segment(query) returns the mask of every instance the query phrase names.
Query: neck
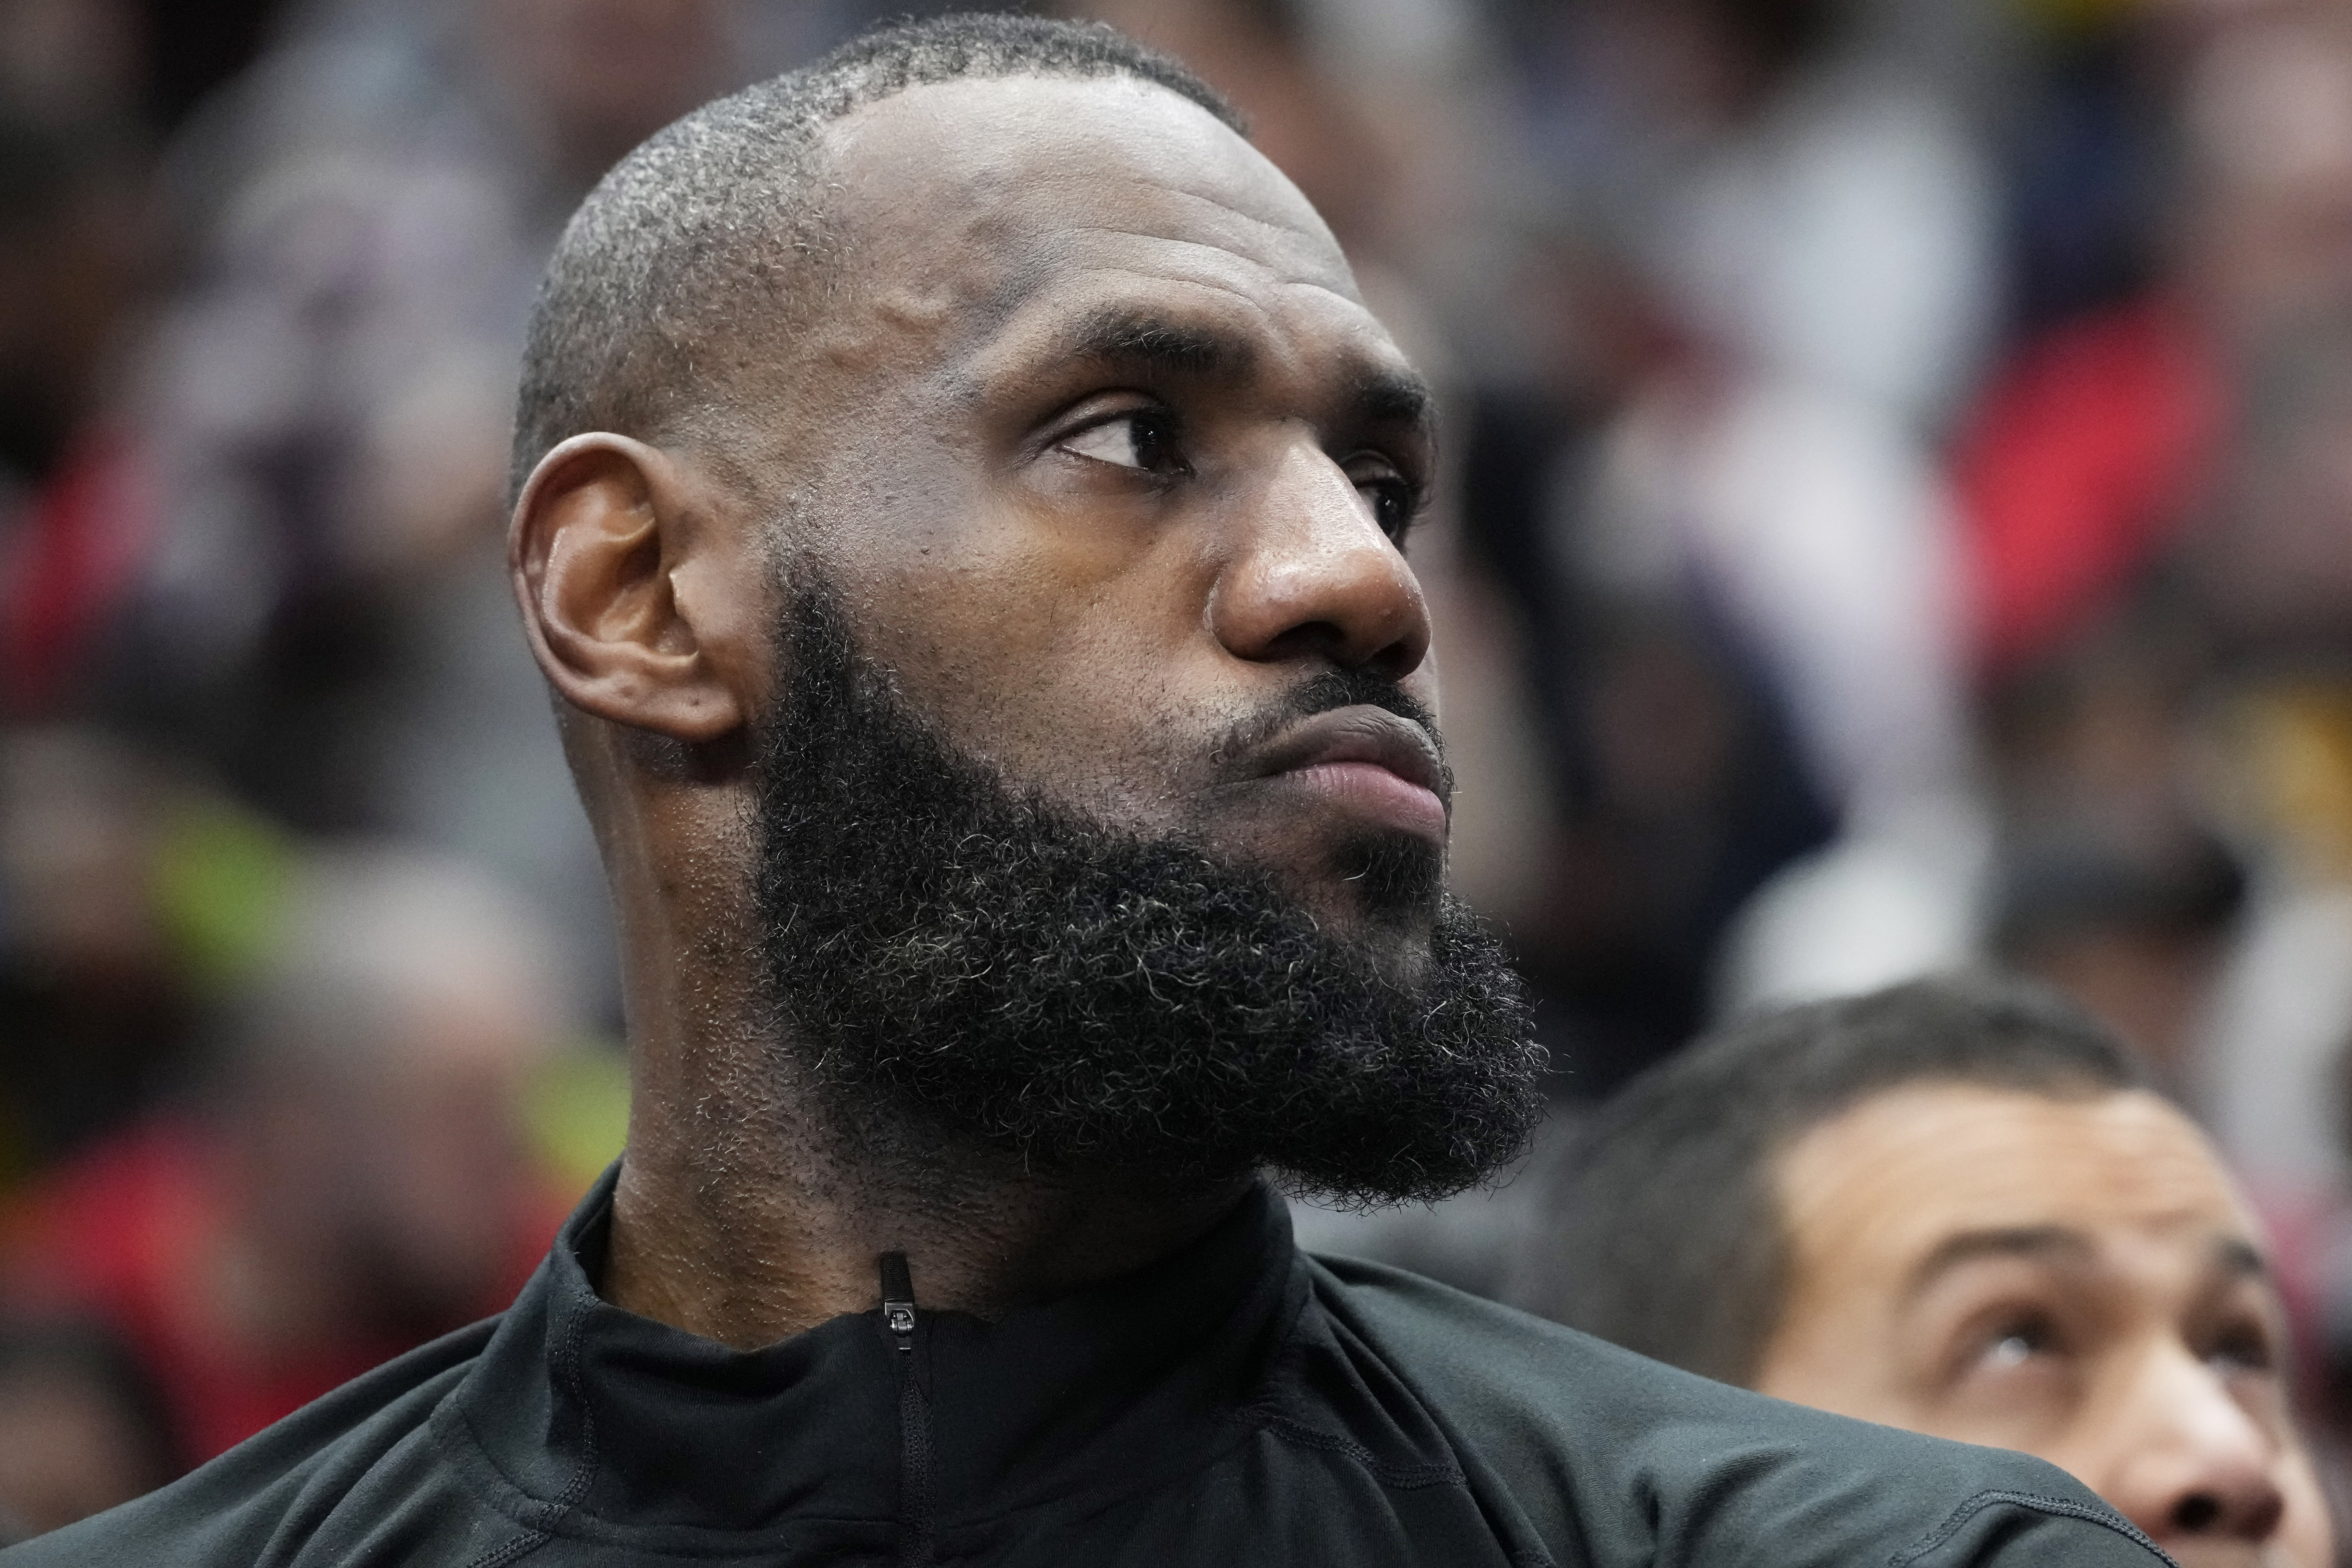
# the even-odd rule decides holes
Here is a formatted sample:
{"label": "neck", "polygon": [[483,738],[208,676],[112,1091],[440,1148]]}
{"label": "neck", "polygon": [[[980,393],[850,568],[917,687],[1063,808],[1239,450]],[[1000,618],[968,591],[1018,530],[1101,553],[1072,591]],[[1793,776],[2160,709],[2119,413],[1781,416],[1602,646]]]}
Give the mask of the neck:
{"label": "neck", "polygon": [[[758,958],[743,934],[758,929],[736,860],[708,851],[681,876],[618,878],[633,1068],[632,1121],[600,1292],[616,1306],[738,1348],[756,1348],[879,1301],[877,1259],[885,1251],[907,1254],[919,1302],[992,1317],[1139,1268],[1202,1235],[1248,1188],[1248,1175],[1176,1187],[1136,1180],[1055,1179],[1024,1169],[1019,1156],[902,1118],[873,1113],[846,1127],[774,1027],[757,984]],[[648,822],[607,825],[608,854],[644,868],[662,857],[633,852]],[[720,822],[667,846],[674,856],[730,838]]]}
{"label": "neck", "polygon": [[1246,1191],[1246,1178],[1171,1193],[1123,1183],[1052,1181],[1011,1171],[1002,1154],[935,1142],[923,1169],[911,1171],[899,1160],[845,1159],[831,1130],[735,1122],[735,1153],[714,1161],[711,1148],[633,1142],[615,1193],[612,1242],[600,1290],[614,1305],[740,1349],[753,1349],[879,1302],[878,1258],[887,1251],[908,1256],[917,1300],[929,1310],[958,1310],[991,1319],[1145,1265],[1203,1234]]}

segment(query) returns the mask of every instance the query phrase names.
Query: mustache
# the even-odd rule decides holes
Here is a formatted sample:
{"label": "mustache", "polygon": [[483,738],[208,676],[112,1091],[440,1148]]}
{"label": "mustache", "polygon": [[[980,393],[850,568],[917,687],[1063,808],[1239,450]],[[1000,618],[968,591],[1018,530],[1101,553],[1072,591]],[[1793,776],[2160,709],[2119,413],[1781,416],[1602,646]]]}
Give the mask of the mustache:
{"label": "mustache", "polygon": [[1305,681],[1263,710],[1233,724],[1213,748],[1212,757],[1220,768],[1243,763],[1293,726],[1325,712],[1347,707],[1368,706],[1381,709],[1413,723],[1427,735],[1439,758],[1443,778],[1441,798],[1451,799],[1454,777],[1435,714],[1391,678],[1360,668],[1328,670]]}

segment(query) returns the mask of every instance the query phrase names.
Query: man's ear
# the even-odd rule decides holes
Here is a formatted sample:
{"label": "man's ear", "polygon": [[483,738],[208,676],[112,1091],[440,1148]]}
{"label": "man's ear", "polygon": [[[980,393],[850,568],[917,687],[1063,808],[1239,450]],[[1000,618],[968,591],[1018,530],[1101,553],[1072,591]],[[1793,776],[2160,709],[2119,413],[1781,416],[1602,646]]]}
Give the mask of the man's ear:
{"label": "man's ear", "polygon": [[600,433],[567,438],[541,459],[517,502],[509,536],[509,567],[533,652],[547,678],[564,700],[585,713],[692,745],[712,742],[741,727],[747,706],[710,636],[719,628],[697,626],[698,607],[678,592],[678,580],[691,552],[718,548],[708,510],[693,504],[697,487],[670,455],[626,437]]}

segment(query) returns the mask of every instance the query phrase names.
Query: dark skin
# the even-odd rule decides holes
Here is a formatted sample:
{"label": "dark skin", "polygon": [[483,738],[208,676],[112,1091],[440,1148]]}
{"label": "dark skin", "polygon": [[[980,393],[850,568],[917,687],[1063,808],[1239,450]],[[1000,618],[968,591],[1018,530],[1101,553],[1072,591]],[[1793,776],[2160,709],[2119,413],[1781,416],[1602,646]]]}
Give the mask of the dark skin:
{"label": "dark skin", "polygon": [[1369,831],[1444,842],[1446,816],[1426,734],[1368,706],[1259,724],[1306,681],[1339,668],[1376,671],[1434,708],[1427,613],[1401,542],[1431,461],[1425,397],[1401,353],[1362,305],[1339,249],[1302,196],[1244,142],[1188,100],[1136,81],[1022,79],[923,86],[856,111],[829,131],[844,291],[769,364],[741,370],[727,410],[659,447],[608,433],[572,437],[541,460],[516,507],[512,566],[536,657],[570,709],[567,736],[620,912],[635,1096],[603,1292],[617,1305],[741,1348],[763,1344],[877,1301],[876,1256],[904,1249],[924,1304],[995,1315],[1143,1264],[1200,1234],[1245,1190],[1248,1175],[1184,1189],[1025,1173],[999,1152],[904,1128],[929,1173],[878,1175],[868,1140],[824,1121],[760,1005],[749,879],[754,841],[746,736],[790,680],[774,650],[787,562],[814,562],[840,591],[865,652],[897,673],[908,702],[1013,780],[1141,833],[1183,832],[1277,876],[1322,919],[1404,975],[1427,959],[1428,914],[1372,918],[1339,866],[1341,846]]}

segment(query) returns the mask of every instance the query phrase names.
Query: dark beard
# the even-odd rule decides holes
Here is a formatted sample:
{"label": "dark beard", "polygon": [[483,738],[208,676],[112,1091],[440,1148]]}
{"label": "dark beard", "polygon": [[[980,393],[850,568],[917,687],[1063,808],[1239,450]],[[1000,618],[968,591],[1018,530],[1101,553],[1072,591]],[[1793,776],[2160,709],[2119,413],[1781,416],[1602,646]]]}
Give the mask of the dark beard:
{"label": "dark beard", "polygon": [[[1427,962],[1409,982],[1387,975],[1366,947],[1329,934],[1267,875],[1222,862],[1188,840],[1123,834],[1020,789],[945,742],[902,703],[888,675],[856,651],[832,593],[813,584],[797,593],[785,634],[792,686],[759,749],[759,901],[766,984],[788,1045],[844,1124],[870,1131],[894,1119],[981,1141],[1045,1175],[1115,1175],[1181,1185],[1273,1167],[1293,1185],[1354,1204],[1435,1199],[1464,1189],[1517,1155],[1539,1114],[1542,1059],[1518,980],[1482,923],[1438,885],[1443,866],[1426,846],[1376,837],[1350,847],[1374,918],[1434,917]],[[1277,721],[1356,700],[1420,712],[1393,683],[1357,676],[1311,684]]]}

